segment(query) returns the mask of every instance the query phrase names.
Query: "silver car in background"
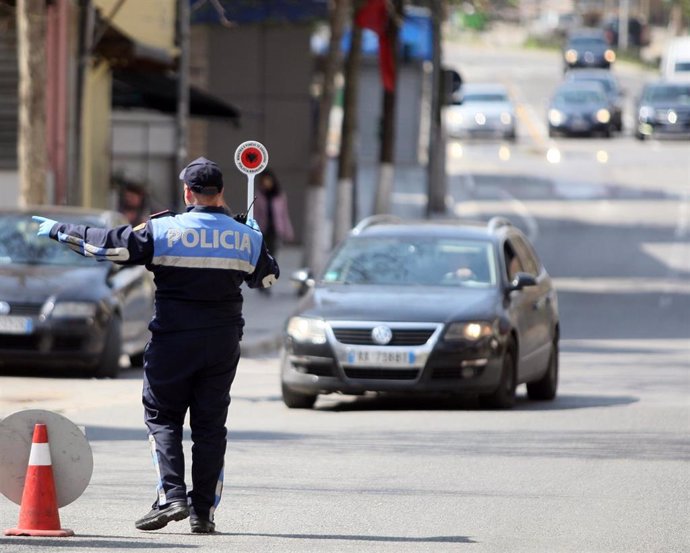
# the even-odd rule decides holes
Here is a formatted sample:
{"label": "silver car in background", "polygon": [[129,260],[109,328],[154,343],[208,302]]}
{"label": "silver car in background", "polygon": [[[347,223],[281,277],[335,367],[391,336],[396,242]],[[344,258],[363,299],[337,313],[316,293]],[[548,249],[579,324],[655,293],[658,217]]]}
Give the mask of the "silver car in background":
{"label": "silver car in background", "polygon": [[489,137],[499,137],[509,140],[516,140],[516,113],[514,104],[505,86],[497,83],[471,83],[463,85],[453,99],[453,103],[446,108],[445,117],[446,127],[451,137],[460,138],[480,136]]}

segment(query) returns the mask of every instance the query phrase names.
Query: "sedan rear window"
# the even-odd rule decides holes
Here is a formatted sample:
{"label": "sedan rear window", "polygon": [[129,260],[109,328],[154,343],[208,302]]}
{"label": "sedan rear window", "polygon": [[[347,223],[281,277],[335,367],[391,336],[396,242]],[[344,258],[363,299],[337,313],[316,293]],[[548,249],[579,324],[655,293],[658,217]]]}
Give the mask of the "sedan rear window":
{"label": "sedan rear window", "polygon": [[416,286],[448,286],[488,288],[497,285],[496,267],[492,244],[488,241],[462,240],[448,238],[360,237],[348,240],[333,258],[324,273],[323,281],[327,283]]}

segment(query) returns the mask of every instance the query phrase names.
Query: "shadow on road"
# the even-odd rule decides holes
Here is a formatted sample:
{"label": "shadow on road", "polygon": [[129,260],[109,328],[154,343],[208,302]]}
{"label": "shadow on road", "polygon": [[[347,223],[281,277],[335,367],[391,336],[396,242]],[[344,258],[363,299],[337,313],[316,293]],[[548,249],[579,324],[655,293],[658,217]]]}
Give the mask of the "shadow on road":
{"label": "shadow on road", "polygon": [[283,538],[313,540],[363,541],[382,542],[417,543],[478,543],[466,536],[440,536],[418,537],[392,536],[343,535],[341,534],[330,535],[324,534],[280,534],[258,533],[232,533],[229,535],[254,537]]}
{"label": "shadow on road", "polygon": [[[316,411],[331,411],[335,412],[356,411],[449,410],[482,410],[476,398],[428,397],[418,397],[386,395],[357,397],[353,400],[346,400],[334,404],[317,406]],[[518,397],[515,409],[525,411],[565,410],[616,406],[627,405],[637,402],[639,398],[633,396],[595,395],[571,395],[559,395],[554,401],[542,402],[532,401],[523,396]]]}

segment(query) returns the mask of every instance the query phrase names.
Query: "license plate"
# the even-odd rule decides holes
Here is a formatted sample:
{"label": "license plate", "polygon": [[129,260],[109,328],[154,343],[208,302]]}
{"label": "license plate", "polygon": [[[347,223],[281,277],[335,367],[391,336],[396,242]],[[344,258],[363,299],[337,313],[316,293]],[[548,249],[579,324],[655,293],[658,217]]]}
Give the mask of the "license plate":
{"label": "license plate", "polygon": [[0,316],[0,333],[9,334],[30,334],[33,330],[33,322],[31,318],[14,316]]}
{"label": "license plate", "polygon": [[403,351],[367,350],[356,350],[348,353],[347,360],[348,364],[353,365],[357,365],[383,367],[394,367],[409,366],[413,364],[415,360],[415,356],[413,352]]}

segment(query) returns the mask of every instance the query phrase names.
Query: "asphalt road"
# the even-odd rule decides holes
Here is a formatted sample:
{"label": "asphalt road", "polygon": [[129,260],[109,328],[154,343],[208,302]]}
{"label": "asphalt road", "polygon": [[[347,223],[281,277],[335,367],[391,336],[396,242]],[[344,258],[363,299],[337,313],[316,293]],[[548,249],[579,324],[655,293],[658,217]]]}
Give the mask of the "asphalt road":
{"label": "asphalt road", "polygon": [[[0,417],[27,406],[57,410],[86,428],[95,457],[94,478],[82,498],[61,510],[62,523],[78,534],[70,539],[0,538],[0,552],[162,550],[345,552],[378,551],[405,552],[677,552],[690,550],[690,439],[690,248],[688,242],[690,163],[688,142],[635,142],[627,132],[610,140],[545,138],[543,98],[561,75],[556,54],[463,46],[446,54],[461,65],[466,79],[504,78],[516,92],[522,107],[519,141],[514,145],[493,142],[449,143],[449,200],[458,215],[485,218],[499,213],[510,217],[530,235],[558,285],[562,324],[561,384],[558,399],[548,403],[529,402],[520,388],[517,408],[509,412],[483,411],[471,400],[323,397],[312,411],[287,410],[280,400],[277,357],[242,360],[234,389],[224,495],[216,519],[220,535],[190,536],[186,522],[174,523],[158,533],[136,532],[132,521],[149,509],[155,486],[139,401],[141,372],[132,369],[115,381],[0,377]],[[421,213],[423,190],[411,181],[397,187],[394,208],[403,215]],[[648,76],[631,66],[620,69],[632,96]],[[0,526],[16,525],[18,506],[0,498]]]}

